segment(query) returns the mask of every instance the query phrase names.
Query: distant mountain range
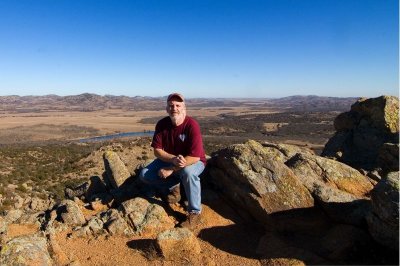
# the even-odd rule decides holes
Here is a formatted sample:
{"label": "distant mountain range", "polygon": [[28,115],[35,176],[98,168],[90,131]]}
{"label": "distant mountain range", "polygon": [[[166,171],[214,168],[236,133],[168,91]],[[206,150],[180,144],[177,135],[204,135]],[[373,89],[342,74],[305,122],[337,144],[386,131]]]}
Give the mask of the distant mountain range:
{"label": "distant mountain range", "polygon": [[[142,110],[159,110],[164,108],[165,101],[167,96],[159,97],[147,97],[137,96],[133,97],[108,95],[103,96],[95,94],[85,93],[84,94],[65,96],[52,95],[36,96],[18,96],[14,95],[8,96],[0,96],[0,112],[22,113],[27,112],[66,111],[95,111],[107,109]],[[336,97],[324,97],[311,95],[307,96],[302,96],[298,95],[275,99],[269,98],[192,98],[186,100],[190,107],[227,107],[252,106],[255,108],[266,108],[264,107],[303,111],[328,110],[339,110],[337,111],[349,110],[350,106],[359,98],[350,97],[346,98]]]}

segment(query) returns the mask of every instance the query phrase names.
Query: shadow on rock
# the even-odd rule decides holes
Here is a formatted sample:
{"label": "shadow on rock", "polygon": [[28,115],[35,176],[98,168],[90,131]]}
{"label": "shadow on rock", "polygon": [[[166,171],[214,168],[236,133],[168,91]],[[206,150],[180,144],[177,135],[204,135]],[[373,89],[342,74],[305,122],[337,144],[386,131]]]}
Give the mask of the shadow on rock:
{"label": "shadow on rock", "polygon": [[132,240],[127,242],[127,246],[132,249],[134,250],[138,250],[145,258],[149,260],[153,260],[161,257],[161,255],[156,246],[156,241],[152,239],[139,239],[137,240]]}
{"label": "shadow on rock", "polygon": [[201,230],[198,236],[201,239],[209,243],[215,247],[229,253],[240,256],[250,258],[258,259],[259,257],[256,253],[257,245],[262,234],[253,231],[253,229],[246,228],[246,225],[242,225],[232,224],[234,225],[222,226],[214,227]]}

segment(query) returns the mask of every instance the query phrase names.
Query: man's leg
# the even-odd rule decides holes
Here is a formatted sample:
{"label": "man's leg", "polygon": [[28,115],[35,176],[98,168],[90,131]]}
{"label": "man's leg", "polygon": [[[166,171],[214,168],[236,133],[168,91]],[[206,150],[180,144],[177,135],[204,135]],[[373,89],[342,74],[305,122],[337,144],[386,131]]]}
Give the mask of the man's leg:
{"label": "man's leg", "polygon": [[199,175],[202,173],[205,167],[203,162],[199,161],[196,163],[191,165],[184,168],[177,173],[185,189],[186,196],[188,201],[188,213],[195,213],[200,214],[201,210],[201,187]]}
{"label": "man's leg", "polygon": [[171,176],[165,179],[158,176],[158,171],[162,168],[171,166],[171,164],[169,163],[164,162],[160,159],[156,159],[148,165],[143,168],[139,175],[140,180],[144,183],[146,184],[154,187],[161,190],[163,192],[169,191],[169,190],[177,185],[179,185],[180,180],[176,177],[175,176]]}

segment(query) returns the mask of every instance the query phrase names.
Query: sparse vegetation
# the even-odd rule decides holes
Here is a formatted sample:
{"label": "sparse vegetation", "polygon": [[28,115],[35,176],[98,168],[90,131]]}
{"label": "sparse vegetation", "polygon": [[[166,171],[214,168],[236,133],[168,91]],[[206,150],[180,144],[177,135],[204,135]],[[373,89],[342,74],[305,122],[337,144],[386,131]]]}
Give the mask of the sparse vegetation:
{"label": "sparse vegetation", "polygon": [[[47,191],[51,196],[57,199],[63,198],[63,191],[66,186],[83,181],[77,178],[71,179],[66,179],[68,174],[69,176],[78,175],[84,166],[76,164],[80,159],[88,156],[91,152],[99,147],[99,143],[94,143],[89,145],[69,144],[52,144],[36,146],[28,145],[20,145],[4,146],[0,147],[0,157],[3,162],[0,166],[0,180],[3,192],[7,186],[11,184],[16,186],[15,190],[21,193],[35,195],[40,195],[43,190]],[[26,187],[21,184],[29,182],[32,189],[31,193]],[[5,198],[2,205],[5,206],[10,204],[9,199]]]}

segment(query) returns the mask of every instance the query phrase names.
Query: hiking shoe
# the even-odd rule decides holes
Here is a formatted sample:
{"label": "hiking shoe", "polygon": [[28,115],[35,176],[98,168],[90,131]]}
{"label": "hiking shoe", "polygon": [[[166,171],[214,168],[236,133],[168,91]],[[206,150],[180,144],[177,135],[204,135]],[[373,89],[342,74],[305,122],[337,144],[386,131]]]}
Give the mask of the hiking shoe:
{"label": "hiking shoe", "polygon": [[173,187],[169,194],[167,196],[167,202],[170,204],[178,203],[181,200],[180,187],[178,184],[177,186]]}
{"label": "hiking shoe", "polygon": [[181,223],[180,227],[187,228],[191,230],[193,230],[199,226],[202,222],[200,213],[189,213],[186,220],[185,221]]}

